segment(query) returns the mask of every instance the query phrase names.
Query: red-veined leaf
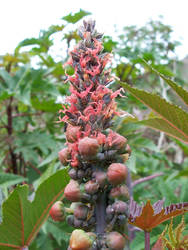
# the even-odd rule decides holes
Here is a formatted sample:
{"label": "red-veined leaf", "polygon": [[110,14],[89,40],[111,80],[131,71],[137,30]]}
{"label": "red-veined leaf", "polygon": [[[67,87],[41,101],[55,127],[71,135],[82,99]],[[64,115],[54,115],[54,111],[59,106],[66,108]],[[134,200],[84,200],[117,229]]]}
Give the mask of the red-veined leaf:
{"label": "red-veined leaf", "polygon": [[188,143],[188,125],[187,127],[188,121],[188,113],[187,113],[177,106],[173,104],[167,102],[166,100],[155,94],[146,92],[146,91],[130,87],[128,84],[121,82],[119,83],[134,96],[143,103],[150,108],[156,113],[157,113],[160,118],[166,122],[163,122],[164,128],[163,130],[162,130],[162,126],[160,126],[160,130],[163,131],[165,132],[167,128],[167,124],[172,128],[171,131],[177,130],[177,133],[173,133],[174,137],[177,138],[177,134],[182,134],[178,138],[182,141],[186,143]]}
{"label": "red-veined leaf", "polygon": [[29,190],[27,185],[17,186],[7,199],[3,204],[3,221],[0,226],[0,250],[17,249],[21,249],[26,246],[29,246],[32,241],[40,229],[42,225],[48,217],[49,211],[54,202],[62,198],[64,189],[69,180],[67,169],[62,169],[46,180],[39,186],[36,192],[34,200],[31,203],[28,199],[28,192]]}
{"label": "red-veined leaf", "polygon": [[147,67],[152,71],[162,78],[176,93],[183,101],[187,106],[188,104],[188,91],[183,88],[175,82],[169,78],[162,74],[151,66],[144,60],[142,60]]}
{"label": "red-veined leaf", "polygon": [[131,200],[130,205],[130,215],[128,221],[131,224],[142,229],[143,230],[149,232],[154,228],[163,222],[179,215],[183,214],[188,211],[188,202],[175,204],[171,204],[170,206],[163,208],[162,209],[163,203],[163,201],[159,201],[157,202],[152,206],[149,200],[143,207],[139,206],[136,202]]}

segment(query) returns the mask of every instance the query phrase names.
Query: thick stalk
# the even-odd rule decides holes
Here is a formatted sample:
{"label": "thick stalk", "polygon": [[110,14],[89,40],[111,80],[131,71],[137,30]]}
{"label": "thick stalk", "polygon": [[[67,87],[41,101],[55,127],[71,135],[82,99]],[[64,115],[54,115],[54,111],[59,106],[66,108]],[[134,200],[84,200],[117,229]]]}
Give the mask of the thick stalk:
{"label": "thick stalk", "polygon": [[[10,138],[12,137],[13,130],[12,117],[12,107],[13,97],[10,97],[10,100],[6,110],[7,114],[7,118],[8,122],[7,127],[7,131]],[[11,167],[14,174],[17,174],[17,165],[16,154],[15,154],[13,149],[11,145],[9,145],[9,149],[11,160]]]}
{"label": "thick stalk", "polygon": [[145,230],[145,250],[150,250],[150,232],[146,232]]}
{"label": "thick stalk", "polygon": [[99,234],[103,234],[105,230],[106,224],[105,216],[106,212],[106,192],[105,192],[98,194],[98,198],[96,202],[95,212],[96,216],[96,233]]}
{"label": "thick stalk", "polygon": [[[128,168],[128,173],[127,175],[126,182],[129,192],[130,198],[134,197],[133,196],[133,193],[132,182],[130,170]],[[133,226],[129,224],[127,225],[128,229],[128,234],[130,242],[132,242],[132,241],[135,237],[135,233],[133,229]]]}

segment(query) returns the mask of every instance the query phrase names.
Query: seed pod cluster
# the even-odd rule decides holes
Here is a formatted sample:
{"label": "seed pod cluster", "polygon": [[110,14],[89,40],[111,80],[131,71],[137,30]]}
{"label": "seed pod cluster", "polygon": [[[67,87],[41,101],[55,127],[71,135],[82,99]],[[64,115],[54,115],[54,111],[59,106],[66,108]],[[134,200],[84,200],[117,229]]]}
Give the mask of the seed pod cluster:
{"label": "seed pod cluster", "polygon": [[[110,61],[111,54],[102,52],[103,50],[101,39],[102,35],[95,30],[95,21],[84,22],[78,32],[82,40],[78,44],[70,54],[70,58],[64,66],[65,70],[70,64],[74,69],[74,75],[67,75],[67,80],[70,84],[70,89],[71,95],[67,97],[68,106],[64,106],[60,111],[61,115],[59,119],[66,124],[66,147],[59,152],[59,158],[62,164],[70,166],[69,173],[71,179],[65,190],[64,195],[66,199],[73,203],[74,207],[71,211],[71,215],[67,216],[67,223],[76,228],[71,235],[69,249],[76,250],[112,249],[120,250],[124,248],[125,240],[121,232],[126,222],[127,205],[126,202],[129,198],[128,190],[126,186],[127,168],[125,163],[128,159],[131,152],[127,139],[112,130],[113,121],[114,115],[119,115],[116,106],[115,98],[122,95],[122,88],[114,92],[106,86],[114,80],[110,74],[110,70],[105,68],[106,64]],[[102,229],[100,227],[100,222],[106,225],[101,225]],[[102,195],[106,198],[101,199]],[[103,231],[99,232],[98,228]],[[102,218],[101,221],[97,218]]]}

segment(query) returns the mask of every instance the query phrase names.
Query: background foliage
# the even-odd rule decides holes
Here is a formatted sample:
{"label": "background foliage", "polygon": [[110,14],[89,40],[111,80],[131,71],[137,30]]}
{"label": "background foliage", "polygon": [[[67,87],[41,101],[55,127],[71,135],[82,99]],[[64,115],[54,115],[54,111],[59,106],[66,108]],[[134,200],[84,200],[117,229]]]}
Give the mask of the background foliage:
{"label": "background foliage", "polygon": [[[38,37],[28,38],[20,42],[12,55],[8,53],[0,57],[0,205],[12,190],[11,198],[26,188],[15,185],[29,183],[28,193],[32,198],[37,187],[49,188],[46,181],[58,170],[63,168],[57,159],[58,151],[64,147],[65,140],[63,125],[58,123],[58,111],[69,92],[68,85],[63,84],[66,75],[62,66],[67,59],[67,54],[69,47],[74,45],[79,39],[76,30],[79,21],[91,13],[81,10],[75,14],[70,14],[62,18],[62,25],[51,25],[47,30],[42,30]],[[149,21],[144,27],[129,26],[120,31],[116,31],[116,37],[104,36],[104,51],[113,52],[114,58],[111,66],[113,73],[120,79],[109,86],[114,90],[120,87],[123,81],[123,86],[131,92],[126,92],[127,98],[121,98],[118,102],[118,107],[128,113],[115,120],[115,127],[118,132],[127,137],[132,150],[132,155],[129,161],[129,166],[132,175],[134,199],[140,202],[149,199],[153,202],[165,196],[167,204],[186,201],[188,169],[188,148],[186,138],[178,137],[178,130],[166,134],[177,135],[170,137],[165,134],[170,127],[160,129],[157,125],[156,107],[148,108],[136,98],[139,92],[131,87],[136,87],[145,91],[152,92],[159,101],[158,95],[175,106],[173,112],[181,109],[180,113],[184,115],[187,120],[187,105],[171,90],[187,86],[181,73],[182,62],[178,58],[175,52],[179,42],[171,39],[172,29],[167,25],[163,24],[161,19]],[[64,224],[60,225],[49,219],[42,226],[40,232],[31,244],[30,249],[41,249],[42,245],[46,250],[66,248],[71,229]],[[131,249],[143,249],[144,243],[144,234],[136,232],[136,236],[131,245]],[[153,230],[151,242],[154,243],[165,226],[163,225]],[[62,42],[63,54],[57,56],[53,53],[56,42]],[[161,175],[146,182],[142,181],[144,177],[151,176],[157,173]],[[177,86],[173,81],[165,83],[166,78],[162,75],[170,77],[179,84]],[[181,126],[179,117],[174,119],[170,114],[169,118],[175,120],[177,127]],[[147,92],[142,92],[143,101],[147,96]],[[144,125],[160,130],[156,131],[143,126]],[[68,74],[73,74],[72,69],[67,69]],[[187,134],[187,126],[185,126],[183,132]],[[4,214],[3,220],[9,215]],[[160,111],[165,111],[163,105]],[[177,218],[176,223],[181,221]],[[168,105],[166,111],[170,110]],[[183,90],[179,93],[183,95]]]}

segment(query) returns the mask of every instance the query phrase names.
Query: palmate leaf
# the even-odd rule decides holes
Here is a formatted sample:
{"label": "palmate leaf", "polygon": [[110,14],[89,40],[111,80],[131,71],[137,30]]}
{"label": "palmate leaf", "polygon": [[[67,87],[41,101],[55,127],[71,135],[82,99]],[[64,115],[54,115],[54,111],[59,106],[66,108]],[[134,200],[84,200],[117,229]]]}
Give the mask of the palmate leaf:
{"label": "palmate leaf", "polygon": [[62,169],[46,180],[41,184],[37,190],[35,195],[35,199],[31,203],[28,199],[28,186],[26,185],[16,187],[14,191],[10,195],[7,200],[3,204],[3,221],[0,226],[0,250],[20,249],[24,249],[25,246],[29,246],[36,235],[47,218],[51,207],[54,202],[62,198],[64,189],[69,180],[67,169]]}
{"label": "palmate leaf", "polygon": [[152,71],[162,78],[176,93],[183,101],[187,106],[188,104],[188,91],[183,88],[175,82],[169,78],[165,76],[155,69],[144,60],[142,60],[146,66],[147,67]]}
{"label": "palmate leaf", "polygon": [[27,179],[23,177],[18,175],[7,173],[0,173],[0,187],[2,188],[6,188],[12,185],[13,185],[17,184],[26,180]]}
{"label": "palmate leaf", "polygon": [[155,94],[146,92],[146,91],[130,87],[127,83],[120,82],[120,84],[134,96],[143,103],[150,108],[164,121],[157,125],[157,120],[153,121],[153,125],[150,121],[150,126],[154,128],[162,131],[167,132],[168,128],[171,132],[170,136],[171,135],[176,138],[186,143],[188,143],[188,113],[187,113],[177,106],[167,102],[159,96]]}
{"label": "palmate leaf", "polygon": [[174,137],[175,138],[184,142],[185,142],[185,136],[175,128],[173,127],[167,122],[161,118],[152,118],[150,119],[144,120],[137,122],[137,124],[141,124],[152,128],[163,132],[170,136]]}
{"label": "palmate leaf", "polygon": [[131,200],[129,209],[130,211],[128,222],[133,225],[147,232],[149,232],[154,228],[165,221],[170,219],[179,215],[181,215],[188,211],[188,202],[183,203],[171,204],[170,206],[163,208],[163,204],[164,202],[163,200],[159,200],[159,201],[152,205],[151,205],[150,201],[146,201],[148,202],[142,207],[138,205],[135,201]]}
{"label": "palmate leaf", "polygon": [[[186,229],[185,228],[184,216],[183,216],[181,221],[175,229],[173,229],[173,220],[171,220],[171,222],[169,226],[167,226],[160,236],[156,243],[152,249],[153,250],[165,250],[167,246],[168,249],[174,249],[181,250],[188,249],[188,235],[184,236],[182,232]],[[168,237],[164,237],[166,236],[167,233],[168,235]]]}

